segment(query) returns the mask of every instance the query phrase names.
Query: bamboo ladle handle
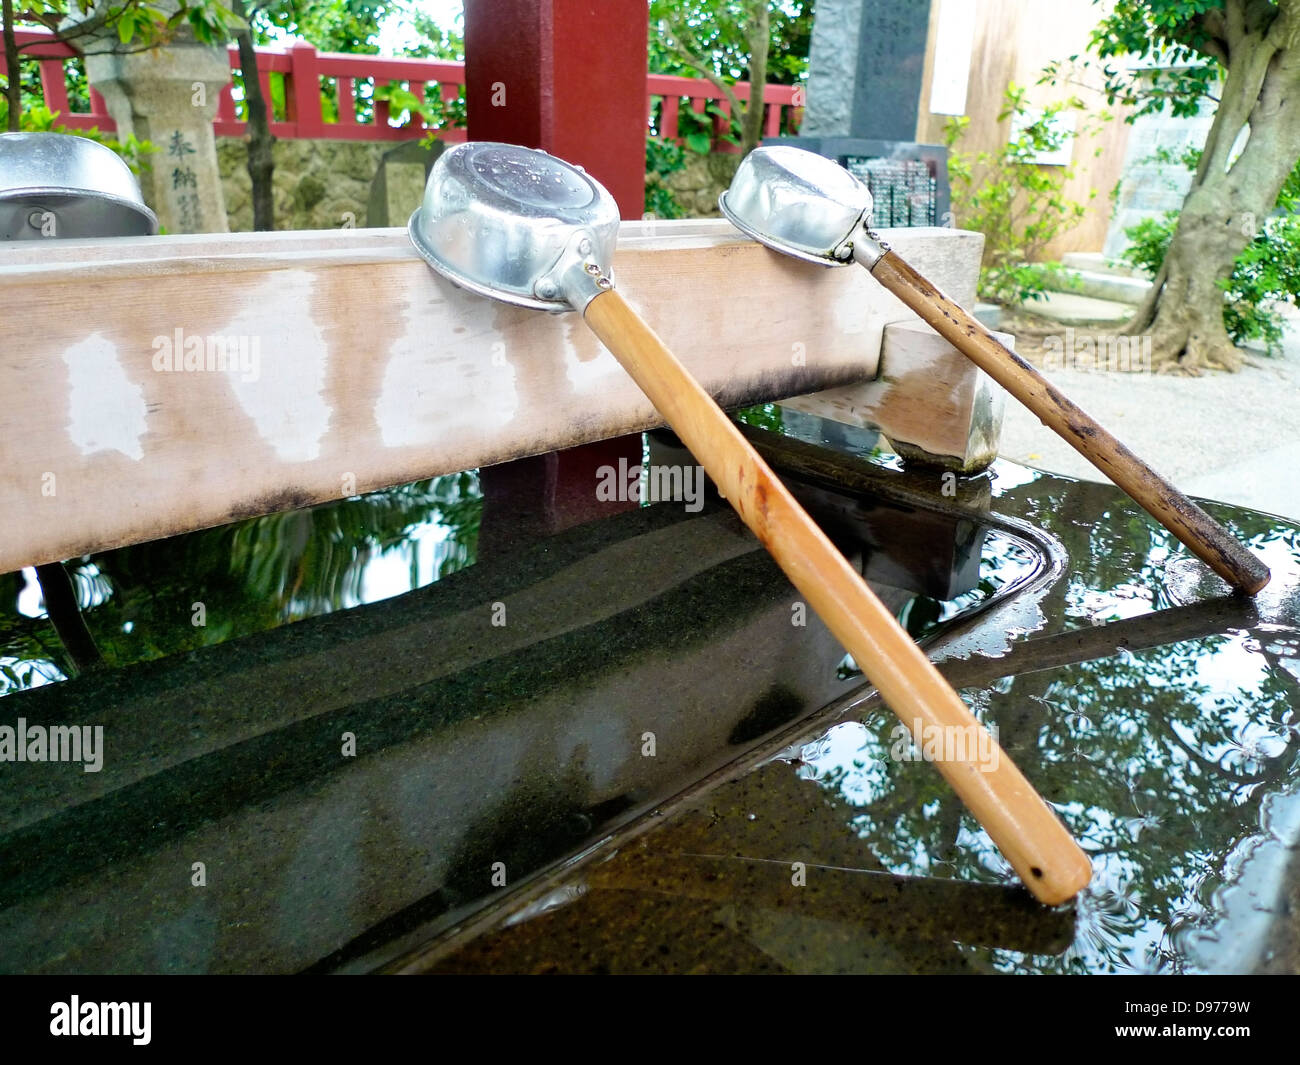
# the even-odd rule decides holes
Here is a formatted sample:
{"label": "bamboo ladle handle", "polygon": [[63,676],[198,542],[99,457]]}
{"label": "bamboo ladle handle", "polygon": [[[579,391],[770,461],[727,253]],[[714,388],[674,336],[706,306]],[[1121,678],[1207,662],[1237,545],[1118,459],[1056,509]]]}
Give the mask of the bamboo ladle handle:
{"label": "bamboo ladle handle", "polygon": [[610,289],[591,300],[583,314],[589,326],[626,369],[819,616],[849,652],[919,744],[932,728],[957,729],[972,742],[952,752],[966,754],[965,758],[936,762],[938,769],[984,828],[1031,892],[1045,904],[1058,904],[1072,897],[1089,883],[1090,862],[1055,814],[991,737],[984,737],[989,765],[976,764],[974,739],[983,728],[921,650],[711,398],[618,293]]}
{"label": "bamboo ladle handle", "polygon": [[1033,366],[1001,344],[986,328],[891,250],[868,268],[878,281],[1099,469],[1233,587],[1252,596],[1267,584],[1271,575],[1266,565],[1218,522],[1145,463],[1038,372]]}

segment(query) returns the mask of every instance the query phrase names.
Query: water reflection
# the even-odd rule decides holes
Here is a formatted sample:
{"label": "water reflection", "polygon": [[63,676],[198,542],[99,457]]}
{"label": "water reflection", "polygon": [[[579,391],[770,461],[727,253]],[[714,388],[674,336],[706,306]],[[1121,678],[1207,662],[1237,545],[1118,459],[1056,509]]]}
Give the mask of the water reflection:
{"label": "water reflection", "polygon": [[[1078,902],[1076,940],[1061,956],[1031,956],[973,945],[962,948],[983,967],[1005,972],[1183,972],[1202,964],[1189,946],[1223,917],[1225,889],[1241,871],[1233,867],[1246,843],[1267,839],[1261,808],[1268,798],[1300,789],[1300,693],[1293,664],[1300,631],[1289,625],[1263,624],[1142,649],[1123,648],[1096,659],[1036,669],[962,692],[979,719],[998,725],[1009,753],[1054,806],[1094,861],[1094,881]],[[949,876],[986,883],[1009,880],[1011,872],[982,829],[956,804],[931,766],[888,758],[894,718],[883,711],[838,726],[803,750],[801,773],[853,807],[852,825],[887,869],[898,874]],[[1060,537],[1070,549],[1071,572],[1045,599],[1044,612],[1064,630],[1153,614],[1174,604],[1163,582],[1164,563],[1182,547],[1106,490],[1037,477],[1018,500],[1040,525]],[[1220,507],[1219,516],[1274,564],[1274,596],[1294,587],[1300,560],[1295,527],[1268,517]],[[1105,520],[1091,525],[1074,519],[1086,494],[1106,500]]]}
{"label": "water reflection", "polygon": [[[93,555],[66,563],[82,616],[109,665],[126,665],[219,643],[317,615],[383,600],[431,583],[474,562],[483,501],[477,470],[415,482],[316,507],[264,516],[221,527]],[[0,695],[66,678],[76,671],[46,616],[34,569],[0,576]]]}
{"label": "water reflection", "polygon": [[[29,971],[165,968],[187,971],[364,967],[387,949],[497,895],[494,870],[502,863],[515,883],[783,732],[858,684],[834,674],[842,650],[812,614],[792,625],[793,589],[727,505],[619,504],[613,515],[592,512],[593,464],[610,460],[609,447],[439,481],[74,562],[87,619],[111,667],[9,697],[12,718],[102,722],[113,753],[98,774],[48,772],[46,766],[15,767],[0,805],[0,968]],[[893,605],[929,633],[976,612],[1027,579],[1039,560],[1010,530],[961,515],[800,482],[818,517]],[[240,892],[210,893],[199,939],[186,940],[193,896],[175,872],[178,855],[202,853]],[[169,929],[154,943],[134,932],[143,925]],[[57,942],[45,933],[52,913],[63,933]],[[196,602],[203,605],[206,625],[192,625]]]}
{"label": "water reflection", "polygon": [[[515,922],[510,934],[533,935],[539,965],[561,964],[578,936],[597,964],[605,947],[637,965],[636,946],[673,933],[692,966],[1034,972],[1195,971],[1225,964],[1214,952],[1263,853],[1300,825],[1277,811],[1300,792],[1300,529],[1236,508],[1210,508],[1270,561],[1276,577],[1259,601],[1214,599],[1219,589],[1168,535],[1110,489],[999,465],[990,478],[994,509],[1054,534],[1070,556],[1060,576],[1013,526],[819,482],[799,489],[915,636],[936,640],[984,615],[995,651],[947,660],[942,667],[1095,860],[1096,879],[1072,911],[1057,911],[1031,936],[1006,863],[928,763],[890,758],[896,720],[868,696],[846,703],[860,678],[834,672],[842,650],[819,628],[791,629],[791,589],[723,506],[690,517],[653,507],[550,535],[551,511],[518,542],[480,549],[484,486],[473,472],[75,561],[68,566],[87,625],[109,666],[178,655],[138,673],[135,689],[85,675],[58,690],[17,694],[12,705],[61,712],[89,692],[120,729],[123,755],[100,775],[1,796],[12,824],[0,873],[9,968],[57,967],[76,949],[82,964],[163,965],[135,935],[89,947],[48,942],[46,915],[54,909],[111,930],[100,909],[158,921],[169,968],[369,965],[396,941],[412,947],[494,893],[488,874],[499,860],[521,879],[622,830],[630,817],[736,763],[735,788],[647,833],[633,863],[610,864],[583,886],[561,885],[538,914],[568,925]],[[0,692],[39,686],[72,671],[30,573],[0,575]],[[183,885],[167,894],[168,862],[202,844],[258,889],[195,916]],[[205,646],[420,589],[476,562],[471,570],[411,598],[359,611],[347,633],[309,622],[237,648]],[[822,877],[799,913],[783,914],[786,868],[796,856]],[[1040,620],[1009,637],[997,604],[1033,583]],[[799,742],[798,757],[737,764],[774,737]],[[365,758],[341,764],[336,741],[345,730],[365,736]],[[853,706],[814,731],[799,723],[829,704]],[[508,599],[513,626],[494,630],[486,607]],[[650,760],[640,750],[645,731],[673,739]],[[1267,904],[1277,877],[1250,888]],[[727,937],[709,941],[726,906]],[[159,772],[155,746],[178,760]]]}

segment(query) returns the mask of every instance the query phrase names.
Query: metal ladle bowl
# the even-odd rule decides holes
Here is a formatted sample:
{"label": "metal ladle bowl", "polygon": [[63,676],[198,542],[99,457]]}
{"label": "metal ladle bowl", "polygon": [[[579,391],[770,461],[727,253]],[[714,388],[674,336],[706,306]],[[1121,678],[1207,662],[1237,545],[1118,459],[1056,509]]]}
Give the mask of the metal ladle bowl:
{"label": "metal ladle bowl", "polygon": [[141,236],[157,234],[157,217],[145,204],[134,175],[124,161],[112,150],[87,138],[48,132],[0,133],[0,240],[21,240],[54,237],[75,239],[120,236]]}
{"label": "metal ladle bowl", "polygon": [[436,271],[467,290],[515,305],[555,312],[583,309],[585,303],[574,287],[574,269],[593,263],[608,280],[619,226],[619,210],[611,194],[581,169],[542,151],[496,142],[468,142],[445,151],[432,166],[422,203],[409,220],[408,233],[417,251]]}
{"label": "metal ladle bowl", "polygon": [[724,217],[749,237],[784,254],[823,265],[846,265],[852,258],[856,235],[868,227],[873,203],[868,187],[833,160],[805,150],[787,146],[757,147],[740,164],[730,186],[718,199]]}

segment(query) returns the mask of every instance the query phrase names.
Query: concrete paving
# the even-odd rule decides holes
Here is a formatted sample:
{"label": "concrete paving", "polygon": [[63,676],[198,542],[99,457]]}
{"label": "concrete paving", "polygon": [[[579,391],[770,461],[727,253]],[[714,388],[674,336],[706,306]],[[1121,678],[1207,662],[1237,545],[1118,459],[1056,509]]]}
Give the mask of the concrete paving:
{"label": "concrete paving", "polygon": [[[1210,373],[1194,378],[1144,373],[1109,373],[1072,369],[1043,371],[1053,382],[1147,462],[1186,493],[1238,504],[1300,521],[1300,323],[1292,317],[1282,355],[1272,358],[1251,351],[1247,365],[1237,374]],[[1089,463],[1018,403],[1009,401],[1000,454],[1025,465],[1091,480],[1107,480]]]}

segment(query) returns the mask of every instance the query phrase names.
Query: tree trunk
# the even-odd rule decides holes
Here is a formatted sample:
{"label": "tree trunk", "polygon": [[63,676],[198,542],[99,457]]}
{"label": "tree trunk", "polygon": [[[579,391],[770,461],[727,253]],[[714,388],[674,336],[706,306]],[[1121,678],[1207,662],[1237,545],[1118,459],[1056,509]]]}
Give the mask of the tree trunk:
{"label": "tree trunk", "polygon": [[255,231],[274,231],[273,146],[275,139],[269,130],[268,103],[263,95],[257,57],[251,31],[251,13],[246,14],[246,6],[243,0],[234,0],[231,10],[247,24],[235,34],[244,86],[247,117],[248,160],[247,165],[252,187],[253,227]]}
{"label": "tree trunk", "polygon": [[17,132],[20,127],[21,105],[21,74],[19,64],[19,50],[16,42],[13,4],[12,0],[2,0],[3,38],[4,54],[7,73],[6,97],[7,103],[7,125],[10,132]]}
{"label": "tree trunk", "polygon": [[750,95],[742,121],[741,152],[743,156],[759,144],[763,133],[764,105],[763,98],[765,89],[770,42],[770,12],[766,2],[756,4],[752,12],[753,18],[749,34],[750,59],[749,66]]}
{"label": "tree trunk", "polygon": [[[1300,156],[1300,106],[1294,99],[1300,88],[1300,58],[1293,49],[1275,50],[1262,35],[1239,43],[1195,179],[1182,208],[1165,260],[1149,295],[1125,330],[1131,335],[1150,335],[1154,370],[1195,374],[1204,369],[1238,370],[1243,360],[1224,327],[1222,281],[1232,275],[1235,259],[1253,239],[1275,207],[1279,191]],[[1250,135],[1243,152],[1229,168],[1230,152],[1243,125],[1249,123]]]}

